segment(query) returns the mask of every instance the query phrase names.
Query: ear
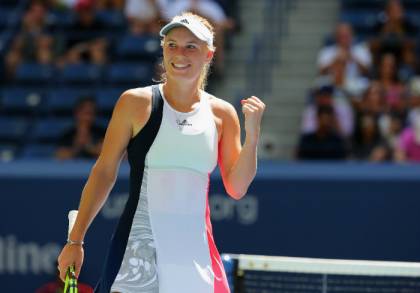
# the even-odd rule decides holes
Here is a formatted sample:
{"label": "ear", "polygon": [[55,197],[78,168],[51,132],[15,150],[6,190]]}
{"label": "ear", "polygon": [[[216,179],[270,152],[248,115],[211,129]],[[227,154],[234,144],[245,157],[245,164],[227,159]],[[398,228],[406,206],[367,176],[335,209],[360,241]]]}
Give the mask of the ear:
{"label": "ear", "polygon": [[210,62],[214,56],[214,51],[208,50],[206,58],[207,63],[208,62]]}

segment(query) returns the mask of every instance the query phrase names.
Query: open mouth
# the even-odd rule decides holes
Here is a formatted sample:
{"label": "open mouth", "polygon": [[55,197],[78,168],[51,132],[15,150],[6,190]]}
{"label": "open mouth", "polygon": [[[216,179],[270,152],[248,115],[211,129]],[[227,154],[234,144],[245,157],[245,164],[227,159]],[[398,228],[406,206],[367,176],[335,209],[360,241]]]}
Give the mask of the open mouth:
{"label": "open mouth", "polygon": [[183,64],[175,63],[171,63],[172,66],[176,69],[182,70],[183,69],[189,68],[192,65],[188,64]]}

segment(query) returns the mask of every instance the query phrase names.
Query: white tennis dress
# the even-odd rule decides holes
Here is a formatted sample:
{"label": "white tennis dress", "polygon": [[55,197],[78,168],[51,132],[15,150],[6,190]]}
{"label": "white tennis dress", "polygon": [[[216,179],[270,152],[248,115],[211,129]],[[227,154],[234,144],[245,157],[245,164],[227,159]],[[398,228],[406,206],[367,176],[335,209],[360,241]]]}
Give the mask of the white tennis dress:
{"label": "white tennis dress", "polygon": [[[172,108],[165,99],[161,86],[154,86],[153,94],[154,104],[160,97],[162,101],[160,126],[156,127],[157,131],[145,156],[138,201],[132,221],[125,247],[121,261],[108,261],[108,265],[119,267],[112,281],[102,282],[112,284],[109,292],[134,293],[146,292],[173,293],[225,293],[229,291],[223,266],[213,239],[208,200],[209,175],[217,165],[218,149],[218,134],[210,104],[208,94],[202,91],[199,104],[193,111],[186,113],[179,112]],[[133,165],[130,153],[135,153],[136,149],[132,146],[127,149],[132,170]],[[104,292],[109,289],[102,285],[94,292]],[[118,235],[114,235],[114,243],[118,239]],[[156,116],[152,110],[151,119]],[[104,275],[109,279],[110,273]],[[115,254],[112,247],[110,253]]]}

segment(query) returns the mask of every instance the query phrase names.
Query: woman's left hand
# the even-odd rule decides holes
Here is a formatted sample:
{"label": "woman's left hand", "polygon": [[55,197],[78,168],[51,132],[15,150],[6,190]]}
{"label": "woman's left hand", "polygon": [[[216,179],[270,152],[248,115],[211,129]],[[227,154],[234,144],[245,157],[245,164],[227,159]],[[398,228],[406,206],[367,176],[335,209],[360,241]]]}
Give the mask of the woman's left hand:
{"label": "woman's left hand", "polygon": [[263,113],[265,109],[265,105],[259,98],[255,96],[251,96],[251,97],[241,100],[242,107],[242,111],[245,117],[245,130],[247,139],[251,139],[255,142],[257,142],[259,137],[260,129],[261,122]]}

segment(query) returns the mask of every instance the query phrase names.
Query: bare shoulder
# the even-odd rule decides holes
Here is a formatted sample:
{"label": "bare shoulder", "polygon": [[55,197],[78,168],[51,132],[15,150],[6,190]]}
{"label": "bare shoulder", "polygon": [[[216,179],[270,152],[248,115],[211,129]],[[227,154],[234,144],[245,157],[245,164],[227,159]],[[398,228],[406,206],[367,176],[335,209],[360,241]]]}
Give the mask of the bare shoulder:
{"label": "bare shoulder", "polygon": [[117,102],[117,105],[121,103],[123,108],[132,109],[133,105],[135,107],[139,107],[139,106],[143,108],[146,106],[146,107],[151,104],[152,92],[151,87],[141,87],[143,88],[139,88],[129,89],[122,93],[120,97]]}
{"label": "bare shoulder", "polygon": [[151,111],[152,92],[151,87],[144,87],[142,88],[136,88],[127,90],[121,95],[116,104],[113,116],[117,119],[122,119],[126,121],[131,124],[132,136],[136,135],[143,127],[149,119]]}

